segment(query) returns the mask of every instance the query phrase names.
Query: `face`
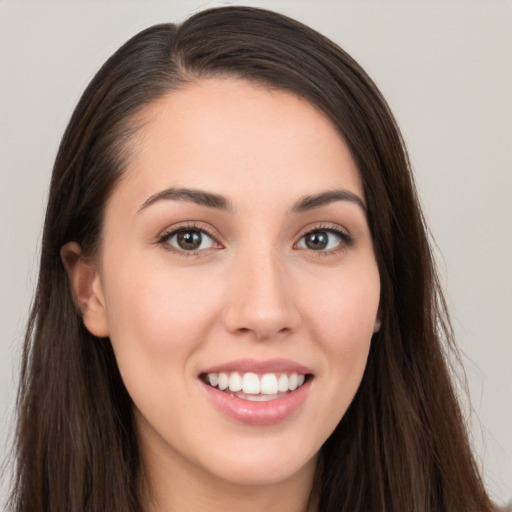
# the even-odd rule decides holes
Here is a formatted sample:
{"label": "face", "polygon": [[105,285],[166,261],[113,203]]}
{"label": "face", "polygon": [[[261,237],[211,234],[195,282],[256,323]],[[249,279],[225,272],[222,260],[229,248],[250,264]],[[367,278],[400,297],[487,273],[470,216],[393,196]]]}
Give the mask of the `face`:
{"label": "face", "polygon": [[380,282],[365,210],[365,201],[359,174],[348,149],[328,119],[307,102],[290,93],[260,87],[235,79],[208,79],[163,97],[143,112],[144,123],[126,171],[107,203],[101,248],[95,260],[93,288],[97,309],[83,315],[87,326],[93,333],[110,337],[124,383],[133,400],[143,458],[210,478],[241,484],[262,484],[287,480],[314,466],[316,454],[343,416],[357,391],[363,374],[373,333],[378,329]]}

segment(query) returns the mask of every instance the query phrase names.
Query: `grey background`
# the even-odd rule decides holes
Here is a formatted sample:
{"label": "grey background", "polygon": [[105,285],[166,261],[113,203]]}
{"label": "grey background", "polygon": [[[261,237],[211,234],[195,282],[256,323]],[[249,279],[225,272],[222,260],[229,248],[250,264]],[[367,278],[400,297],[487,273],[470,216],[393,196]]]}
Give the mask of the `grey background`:
{"label": "grey background", "polygon": [[[363,65],[380,87],[396,115],[410,151],[422,202],[437,245],[438,260],[467,374],[471,404],[464,399],[474,445],[490,493],[499,503],[512,499],[512,241],[510,196],[512,191],[512,2],[503,0],[455,1],[426,0],[292,1],[236,2],[275,9],[307,23],[336,41]],[[166,21],[178,21],[201,8],[232,2],[164,1],[50,1],[0,0],[0,419],[0,461],[7,455],[16,389],[16,376],[24,326],[36,278],[41,228],[51,167],[62,132],[82,90],[102,63],[120,44],[145,26]],[[5,499],[12,464],[8,464],[0,486],[0,504]]]}

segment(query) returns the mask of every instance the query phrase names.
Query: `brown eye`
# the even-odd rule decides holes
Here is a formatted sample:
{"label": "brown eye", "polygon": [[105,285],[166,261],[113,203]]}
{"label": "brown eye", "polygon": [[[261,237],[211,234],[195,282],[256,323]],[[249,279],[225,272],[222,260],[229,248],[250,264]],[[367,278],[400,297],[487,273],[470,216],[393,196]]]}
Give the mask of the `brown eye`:
{"label": "brown eye", "polygon": [[316,231],[316,232],[309,233],[304,236],[304,240],[306,247],[312,250],[324,250],[328,246],[329,240],[329,236],[327,232]]}
{"label": "brown eye", "polygon": [[297,244],[297,248],[310,250],[319,252],[320,251],[331,251],[351,245],[352,239],[350,236],[340,231],[333,229],[316,229],[318,230],[313,230],[303,235]]}
{"label": "brown eye", "polygon": [[166,243],[172,246],[173,248],[184,251],[197,251],[211,248],[213,245],[213,239],[206,233],[201,230],[195,229],[180,229],[170,234],[166,239]]}

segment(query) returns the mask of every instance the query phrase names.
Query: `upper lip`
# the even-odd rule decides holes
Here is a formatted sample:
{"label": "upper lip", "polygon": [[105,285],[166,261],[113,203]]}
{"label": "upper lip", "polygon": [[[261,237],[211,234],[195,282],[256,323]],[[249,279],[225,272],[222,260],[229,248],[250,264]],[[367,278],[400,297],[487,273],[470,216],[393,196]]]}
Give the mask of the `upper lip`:
{"label": "upper lip", "polygon": [[278,358],[264,360],[244,359],[234,360],[209,367],[201,371],[200,374],[218,373],[223,372],[227,373],[232,372],[239,372],[243,373],[250,372],[261,374],[270,373],[288,373],[309,374],[313,373],[311,368],[298,363],[291,360]]}

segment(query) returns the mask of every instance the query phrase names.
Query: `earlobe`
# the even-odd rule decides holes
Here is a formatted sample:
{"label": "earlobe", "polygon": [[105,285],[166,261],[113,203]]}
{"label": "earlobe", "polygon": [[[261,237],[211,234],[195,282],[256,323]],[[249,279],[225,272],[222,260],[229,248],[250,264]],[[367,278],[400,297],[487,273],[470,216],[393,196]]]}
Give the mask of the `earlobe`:
{"label": "earlobe", "polygon": [[100,276],[93,262],[83,256],[80,245],[75,242],[69,242],[62,247],[60,253],[62,261],[67,272],[74,299],[82,314],[84,324],[89,331],[94,335],[98,337],[107,337],[109,334],[108,322]]}
{"label": "earlobe", "polygon": [[381,318],[381,311],[379,307],[379,309],[374,323],[374,327],[373,332],[374,334],[378,332],[379,332],[382,323]]}

